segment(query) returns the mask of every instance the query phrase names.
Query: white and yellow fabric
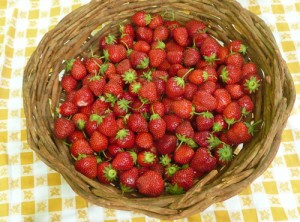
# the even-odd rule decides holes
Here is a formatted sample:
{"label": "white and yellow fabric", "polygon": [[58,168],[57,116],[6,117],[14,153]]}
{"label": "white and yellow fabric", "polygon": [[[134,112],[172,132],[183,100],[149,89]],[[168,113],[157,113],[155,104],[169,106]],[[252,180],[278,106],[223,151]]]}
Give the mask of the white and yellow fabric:
{"label": "white and yellow fabric", "polygon": [[[26,222],[39,221],[68,221],[141,222],[158,222],[159,220],[131,212],[108,209],[89,204],[85,200],[74,193],[62,177],[56,172],[46,166],[29,147],[26,141],[26,129],[22,103],[22,78],[25,65],[40,40],[47,31],[52,28],[68,13],[89,1],[81,0],[0,0],[0,7],[0,112],[0,222],[13,221],[22,221]],[[208,222],[247,221],[251,222],[260,221],[300,221],[300,69],[300,0],[239,0],[241,4],[265,20],[273,32],[295,82],[297,93],[296,103],[283,134],[279,152],[268,170],[240,194],[228,200],[213,205],[203,212],[184,219],[175,221],[194,222],[204,221]]]}

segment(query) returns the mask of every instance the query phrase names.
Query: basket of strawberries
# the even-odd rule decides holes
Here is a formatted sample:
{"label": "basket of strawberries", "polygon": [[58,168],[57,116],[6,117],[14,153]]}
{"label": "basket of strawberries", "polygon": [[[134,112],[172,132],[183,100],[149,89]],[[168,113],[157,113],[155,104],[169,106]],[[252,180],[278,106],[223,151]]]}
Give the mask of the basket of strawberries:
{"label": "basket of strawberries", "polygon": [[264,22],[234,1],[177,0],[157,1],[121,0],[117,1],[94,1],[77,9],[68,15],[52,30],[46,34],[29,60],[25,70],[23,84],[24,108],[27,121],[28,143],[44,162],[63,176],[75,192],[90,202],[104,207],[137,211],[156,218],[169,219],[182,218],[203,210],[212,204],[229,198],[237,194],[267,169],[277,152],[281,138],[281,134],[294,103],[295,95],[293,81],[270,30]]}

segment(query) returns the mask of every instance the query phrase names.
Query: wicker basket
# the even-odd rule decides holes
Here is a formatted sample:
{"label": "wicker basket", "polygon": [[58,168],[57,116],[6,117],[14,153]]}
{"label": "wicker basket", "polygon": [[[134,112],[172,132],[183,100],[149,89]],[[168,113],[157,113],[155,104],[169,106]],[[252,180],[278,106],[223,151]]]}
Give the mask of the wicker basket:
{"label": "wicker basket", "polygon": [[[204,210],[212,204],[230,198],[240,192],[266,170],[276,154],[280,143],[282,131],[293,106],[295,98],[295,93],[293,81],[285,63],[281,56],[271,31],[261,19],[241,7],[239,3],[232,0],[155,0],[149,1],[129,0],[98,0],[79,8],[68,15],[52,30],[46,34],[31,57],[25,70],[23,86],[24,108],[27,120],[27,126],[28,142],[30,146],[47,165],[61,174],[76,193],[83,197],[90,202],[103,207],[135,211],[154,217],[164,219],[173,219],[182,218]],[[251,142],[245,145],[241,151],[231,164],[224,169],[212,171],[202,179],[191,189],[187,193],[180,195],[165,195],[158,198],[150,198],[142,197],[137,194],[122,195],[119,190],[111,186],[103,185],[96,181],[89,179],[75,171],[68,147],[61,141],[54,138],[53,133],[53,111],[61,99],[61,89],[59,81],[59,74],[65,67],[61,60],[67,60],[80,55],[85,55],[91,46],[97,51],[99,37],[107,33],[116,32],[119,24],[126,21],[132,14],[139,10],[162,13],[169,10],[174,10],[176,19],[183,22],[195,18],[205,21],[209,27],[208,32],[227,44],[232,39],[241,39],[249,48],[247,49],[249,57],[262,68],[265,80],[262,88],[256,96],[255,120],[261,119],[263,123],[262,127]]]}

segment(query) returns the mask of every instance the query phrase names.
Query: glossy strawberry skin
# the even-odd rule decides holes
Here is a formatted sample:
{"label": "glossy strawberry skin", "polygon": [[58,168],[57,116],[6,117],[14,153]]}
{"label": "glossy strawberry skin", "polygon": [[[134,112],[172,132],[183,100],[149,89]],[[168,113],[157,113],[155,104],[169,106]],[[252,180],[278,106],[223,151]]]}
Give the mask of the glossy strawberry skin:
{"label": "glossy strawberry skin", "polygon": [[162,155],[169,154],[173,153],[174,152],[176,148],[177,140],[176,136],[172,135],[165,134],[162,138],[158,140],[157,145],[157,149],[158,153]]}
{"label": "glossy strawberry skin", "polygon": [[123,171],[132,169],[134,165],[133,159],[129,152],[120,152],[116,154],[116,155],[112,161],[112,167],[117,170],[121,170]]}
{"label": "glossy strawberry skin", "polygon": [[184,164],[188,164],[193,157],[194,155],[194,150],[190,147],[184,144],[183,144],[177,148],[174,153],[174,159],[175,163],[183,165]]}
{"label": "glossy strawberry skin", "polygon": [[97,175],[97,160],[95,156],[88,156],[86,157],[76,161],[74,165],[75,165],[75,169],[87,177],[91,179],[95,178]]}
{"label": "glossy strawberry skin", "polygon": [[90,146],[88,142],[84,139],[79,139],[81,140],[77,140],[73,143],[71,145],[70,151],[73,156],[77,158],[79,154],[91,155],[95,152],[94,151]]}
{"label": "glossy strawberry skin", "polygon": [[194,176],[194,172],[192,168],[188,167],[188,168],[177,171],[172,177],[171,180],[172,185],[178,184],[177,185],[177,186],[183,188],[184,191],[186,191],[190,189],[193,185]]}
{"label": "glossy strawberry skin", "polygon": [[196,150],[195,154],[192,159],[189,166],[196,170],[202,172],[208,172],[216,168],[216,158],[212,156],[208,149],[206,148],[201,147]]}
{"label": "glossy strawberry skin", "polygon": [[54,135],[59,139],[64,139],[71,135],[75,130],[75,125],[72,121],[65,118],[59,118],[55,120],[54,127]]}
{"label": "glossy strawberry skin", "polygon": [[159,196],[163,193],[164,187],[164,182],[161,176],[155,172],[150,170],[146,172],[141,176],[137,179],[136,184],[138,191],[142,194],[147,195],[145,196],[155,197]]}

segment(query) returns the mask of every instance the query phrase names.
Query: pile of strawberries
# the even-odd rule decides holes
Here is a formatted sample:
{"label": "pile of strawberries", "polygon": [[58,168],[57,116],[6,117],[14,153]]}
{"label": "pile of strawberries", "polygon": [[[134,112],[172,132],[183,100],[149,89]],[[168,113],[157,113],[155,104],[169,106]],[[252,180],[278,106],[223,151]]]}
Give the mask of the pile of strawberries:
{"label": "pile of strawberries", "polygon": [[120,36],[109,34],[102,37],[99,41],[99,50],[86,57],[73,59],[66,62],[66,71],[60,82],[66,96],[58,108],[58,117],[55,121],[54,132],[56,138],[65,140],[75,161],[75,169],[87,177],[105,184],[111,184],[119,188],[124,192],[136,192],[148,196],[155,197],[164,193],[177,194],[183,193],[190,189],[197,180],[207,173],[229,163],[233,157],[233,148],[252,139],[255,123],[252,122],[254,105],[251,96],[259,89],[262,79],[255,64],[245,57],[247,47],[241,41],[236,40],[224,45],[206,32],[208,28],[202,21],[192,20],[182,24],[175,20],[166,20],[161,15],[138,11],[131,18],[131,24],[120,25]]}

